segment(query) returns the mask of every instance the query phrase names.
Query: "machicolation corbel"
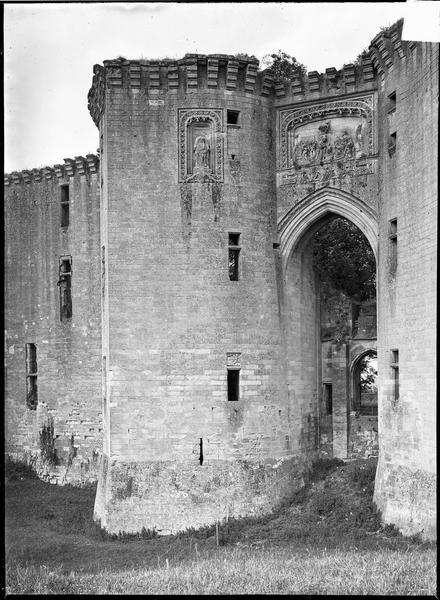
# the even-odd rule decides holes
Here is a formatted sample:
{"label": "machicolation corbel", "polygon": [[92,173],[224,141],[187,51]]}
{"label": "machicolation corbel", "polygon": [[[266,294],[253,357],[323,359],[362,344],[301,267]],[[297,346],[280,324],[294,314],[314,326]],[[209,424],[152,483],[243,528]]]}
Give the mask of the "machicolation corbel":
{"label": "machicolation corbel", "polygon": [[207,65],[207,72],[208,88],[217,88],[218,86],[219,61],[217,58],[209,57]]}
{"label": "machicolation corbel", "polygon": [[234,90],[237,88],[238,66],[238,61],[232,60],[232,59],[228,61],[227,65],[226,84],[226,88],[230,90]]}
{"label": "machicolation corbel", "polygon": [[354,89],[356,82],[356,74],[354,64],[350,63],[343,66],[343,73],[346,86],[346,91],[349,92],[354,91]]}
{"label": "machicolation corbel", "polygon": [[320,85],[319,78],[319,74],[317,71],[313,71],[308,73],[308,78],[309,88],[310,92],[314,92],[319,91]]}
{"label": "machicolation corbel", "polygon": [[55,174],[58,179],[63,179],[65,176],[65,170],[64,165],[59,164],[55,164],[54,167]]}
{"label": "machicolation corbel", "polygon": [[68,158],[64,158],[66,172],[68,177],[73,177],[73,176],[75,172],[75,161],[72,159]]}

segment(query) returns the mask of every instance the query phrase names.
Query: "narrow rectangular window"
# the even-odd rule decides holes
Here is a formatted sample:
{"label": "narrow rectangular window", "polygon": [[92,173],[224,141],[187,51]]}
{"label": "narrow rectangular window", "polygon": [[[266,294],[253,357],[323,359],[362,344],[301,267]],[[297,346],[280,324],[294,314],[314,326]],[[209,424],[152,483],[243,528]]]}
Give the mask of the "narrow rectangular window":
{"label": "narrow rectangular window", "polygon": [[391,113],[395,111],[396,109],[396,93],[394,90],[388,97],[388,113]]}
{"label": "narrow rectangular window", "polygon": [[58,284],[60,292],[60,320],[64,322],[72,318],[72,300],[71,287],[72,265],[72,260],[71,256],[60,257],[59,268],[59,279]]}
{"label": "narrow rectangular window", "polygon": [[199,455],[199,463],[202,467],[203,463],[203,438],[200,438],[199,445],[200,450]]}
{"label": "narrow rectangular window", "polygon": [[324,388],[324,399],[326,410],[326,414],[328,415],[332,415],[332,384],[330,383],[325,383],[323,384]]}
{"label": "narrow rectangular window", "polygon": [[69,227],[69,211],[70,207],[69,200],[69,184],[59,186],[61,190],[61,227]]}
{"label": "narrow rectangular window", "polygon": [[241,248],[239,244],[240,242],[240,233],[228,233],[228,240],[229,244],[228,253],[229,277],[230,281],[239,281],[239,257]]}
{"label": "narrow rectangular window", "polygon": [[37,408],[38,400],[37,373],[37,354],[36,345],[33,343],[25,343],[26,361],[26,402],[27,406],[30,410],[34,410]]}
{"label": "narrow rectangular window", "polygon": [[233,368],[228,368],[227,373],[228,397],[228,401],[239,401],[239,383],[240,369],[236,368],[232,369]]}
{"label": "narrow rectangular window", "polygon": [[394,373],[394,399],[396,402],[399,398],[399,351],[395,349],[391,351],[392,357],[391,367]]}
{"label": "narrow rectangular window", "polygon": [[389,234],[391,255],[390,262],[390,267],[391,273],[395,273],[397,268],[397,220],[396,218],[389,221]]}
{"label": "narrow rectangular window", "polygon": [[105,246],[102,246],[101,263],[101,288],[102,296],[104,299],[105,293]]}
{"label": "narrow rectangular window", "polygon": [[390,134],[389,138],[388,149],[389,155],[390,157],[395,154],[397,145],[397,134],[398,133],[394,132]]}
{"label": "narrow rectangular window", "polygon": [[231,110],[227,110],[227,124],[230,125],[239,125],[239,111]]}
{"label": "narrow rectangular window", "polygon": [[104,401],[105,402],[106,401],[107,393],[107,383],[106,362],[106,356],[102,356],[102,390]]}

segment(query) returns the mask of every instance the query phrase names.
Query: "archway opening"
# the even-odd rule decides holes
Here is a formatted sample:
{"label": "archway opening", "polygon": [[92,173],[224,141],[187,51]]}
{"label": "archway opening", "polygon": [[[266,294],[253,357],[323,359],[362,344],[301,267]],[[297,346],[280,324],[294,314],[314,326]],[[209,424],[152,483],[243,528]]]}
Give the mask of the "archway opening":
{"label": "archway opening", "polygon": [[378,403],[377,384],[377,353],[374,351],[368,351],[359,357],[353,369],[353,404],[352,409],[361,415],[368,416],[377,416]]}
{"label": "archway opening", "polygon": [[[310,447],[314,436],[316,447],[325,456],[343,458],[377,456],[378,440],[377,417],[377,388],[374,389],[377,373],[375,354],[377,349],[376,300],[376,262],[371,240],[371,230],[368,238],[354,222],[346,218],[343,212],[326,210],[304,228],[298,227],[300,235],[288,237],[289,254],[284,263],[283,315],[285,320],[286,362],[288,388],[296,410],[301,414],[304,443]],[[309,424],[314,418],[314,428]]]}
{"label": "archway opening", "polygon": [[[377,408],[377,386],[376,264],[373,250],[365,236],[355,224],[342,217],[334,215],[312,235],[310,242],[313,247],[314,267],[318,280],[320,315],[320,339],[322,384],[319,394],[319,409],[320,449],[332,456],[343,458],[366,458],[377,454],[378,445]],[[329,389],[332,397],[332,409],[330,415],[328,408]]]}

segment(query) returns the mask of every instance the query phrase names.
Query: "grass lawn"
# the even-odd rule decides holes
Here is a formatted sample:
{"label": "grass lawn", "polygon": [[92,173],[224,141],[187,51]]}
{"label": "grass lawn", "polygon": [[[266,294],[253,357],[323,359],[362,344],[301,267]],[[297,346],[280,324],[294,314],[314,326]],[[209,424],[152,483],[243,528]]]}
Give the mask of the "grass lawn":
{"label": "grass lawn", "polygon": [[333,594],[434,595],[436,591],[436,554],[434,544],[422,543],[418,538],[404,538],[392,527],[382,528],[371,499],[376,462],[370,460],[339,464],[335,461],[317,463],[307,487],[270,516],[256,519],[234,519],[220,527],[218,547],[213,527],[174,536],[133,539],[125,536],[110,540],[92,521],[95,488],[58,487],[42,482],[23,470],[10,467],[6,485],[6,593],[11,594],[227,594],[249,593],[274,594]]}

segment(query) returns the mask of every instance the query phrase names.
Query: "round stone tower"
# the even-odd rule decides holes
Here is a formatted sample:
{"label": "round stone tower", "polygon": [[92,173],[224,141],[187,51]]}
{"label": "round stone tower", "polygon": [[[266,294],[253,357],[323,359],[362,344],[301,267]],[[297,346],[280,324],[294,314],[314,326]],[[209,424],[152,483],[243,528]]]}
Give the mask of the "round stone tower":
{"label": "round stone tower", "polygon": [[182,60],[144,61],[115,60],[94,67],[94,80],[89,95],[89,110],[99,130],[101,169],[102,346],[104,450],[94,515],[109,532],[138,531],[143,527],[166,533],[209,524],[228,516],[257,514],[271,510],[280,500],[302,484],[303,454],[299,421],[289,403],[285,380],[276,277],[277,249],[274,120],[270,74],[257,73],[257,60],[223,55],[186,55]]}

